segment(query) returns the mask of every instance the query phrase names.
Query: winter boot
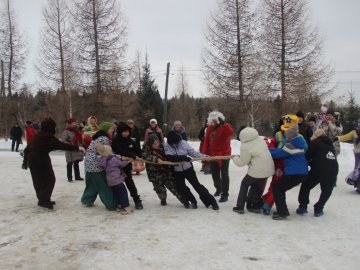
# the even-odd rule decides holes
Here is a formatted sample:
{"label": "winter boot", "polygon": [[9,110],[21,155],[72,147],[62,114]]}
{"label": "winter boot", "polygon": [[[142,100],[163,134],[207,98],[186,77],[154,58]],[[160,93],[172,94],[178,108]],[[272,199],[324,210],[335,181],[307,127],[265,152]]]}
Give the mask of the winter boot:
{"label": "winter boot", "polygon": [[184,207],[187,209],[191,208],[190,207],[190,203],[188,202],[186,203],[184,203]]}
{"label": "winter boot", "polygon": [[237,207],[233,207],[233,211],[240,214],[244,214],[245,213],[243,208],[236,206]]}
{"label": "winter boot", "polygon": [[138,211],[139,210],[143,209],[142,201],[140,200],[138,201],[136,201],[135,203],[135,207]]}
{"label": "winter boot", "polygon": [[219,207],[216,201],[217,200],[214,200],[211,205],[212,205],[213,210],[219,210]]}
{"label": "winter boot", "polygon": [[261,213],[261,211],[258,207],[257,209],[255,208],[248,208],[248,210],[247,208],[248,212],[259,214]]}
{"label": "winter boot", "polygon": [[162,206],[166,206],[167,204],[166,199],[162,199],[160,203]]}
{"label": "winter boot", "polygon": [[226,195],[221,195],[221,198],[219,200],[220,204],[222,202],[224,202],[228,201],[228,196]]}
{"label": "winter boot", "polygon": [[74,179],[78,181],[83,181],[85,179],[79,176]]}
{"label": "winter boot", "polygon": [[197,203],[195,202],[191,202],[190,207],[193,209],[197,209]]}
{"label": "winter boot", "polygon": [[215,198],[217,196],[220,196],[221,192],[220,190],[216,190],[216,192],[214,194]]}
{"label": "winter boot", "polygon": [[300,207],[296,209],[296,213],[299,215],[304,215],[308,213],[307,209],[303,207]]}
{"label": "winter boot", "polygon": [[38,205],[38,206],[52,210],[53,210],[53,204],[50,203],[52,202],[40,202],[39,200]]}
{"label": "winter boot", "polygon": [[283,214],[279,214],[279,213],[275,211],[273,214],[272,219],[275,220],[283,220],[287,219],[287,217],[291,214],[287,213]]}
{"label": "winter boot", "polygon": [[319,212],[314,212],[314,216],[317,217],[323,216],[324,214],[324,212],[322,211],[317,211]]}

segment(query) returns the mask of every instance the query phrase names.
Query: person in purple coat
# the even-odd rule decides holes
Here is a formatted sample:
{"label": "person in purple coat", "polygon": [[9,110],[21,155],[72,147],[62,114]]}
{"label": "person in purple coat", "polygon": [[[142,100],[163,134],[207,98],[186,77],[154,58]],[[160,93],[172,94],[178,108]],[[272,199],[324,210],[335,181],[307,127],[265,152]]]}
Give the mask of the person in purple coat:
{"label": "person in purple coat", "polygon": [[100,154],[97,158],[97,162],[99,166],[105,169],[108,186],[112,189],[116,203],[117,209],[123,214],[128,214],[132,213],[132,209],[129,206],[129,201],[127,192],[126,188],[124,184],[125,180],[125,174],[122,168],[128,165],[129,161],[123,159],[119,156],[113,154],[111,146],[101,144],[97,144],[96,149]]}

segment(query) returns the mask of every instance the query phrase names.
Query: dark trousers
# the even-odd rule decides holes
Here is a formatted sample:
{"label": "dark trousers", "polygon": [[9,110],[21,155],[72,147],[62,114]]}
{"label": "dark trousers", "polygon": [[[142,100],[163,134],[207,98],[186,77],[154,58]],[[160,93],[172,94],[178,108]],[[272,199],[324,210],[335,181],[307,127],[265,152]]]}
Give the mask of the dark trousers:
{"label": "dark trousers", "polygon": [[123,168],[126,175],[125,182],[126,186],[130,193],[130,194],[134,201],[135,202],[141,201],[139,196],[138,193],[137,189],[132,177],[132,168],[131,164],[130,164]]}
{"label": "dark trousers", "polygon": [[[14,147],[17,153],[18,151],[18,150],[21,139],[12,139],[12,142],[11,151],[14,151]],[[16,148],[15,146],[16,144]]]}
{"label": "dark trousers", "polygon": [[123,208],[129,207],[129,202],[127,190],[124,183],[121,183],[121,184],[113,186],[110,188],[112,189],[115,200],[117,206],[121,206]]}
{"label": "dark trousers", "polygon": [[259,209],[260,207],[261,196],[264,190],[267,178],[256,178],[252,177],[247,174],[243,179],[241,183],[237,201],[237,207],[244,209],[245,203],[246,201],[247,203],[247,209]]}
{"label": "dark trousers", "polygon": [[286,202],[286,194],[285,196],[286,191],[291,189],[296,186],[306,181],[307,175],[287,175],[274,184],[273,189],[274,196],[276,208],[279,215],[289,215],[289,213]]}
{"label": "dark trousers", "polygon": [[301,186],[298,197],[299,205],[299,207],[306,208],[309,203],[309,198],[310,192],[314,187],[320,183],[321,191],[321,193],[318,201],[314,206],[314,212],[321,212],[332,193],[334,186],[335,181],[336,183],[336,176],[328,178],[321,178],[315,177],[311,174],[311,170],[310,173],[307,179]]}
{"label": "dark trousers", "polygon": [[75,179],[79,179],[80,177],[79,162],[81,161],[77,160],[79,161],[68,162],[67,165],[67,177],[68,179],[72,179],[72,167],[74,167],[74,169]]}
{"label": "dark trousers", "polygon": [[55,175],[51,166],[49,167],[39,167],[29,166],[33,182],[34,190],[35,188],[37,198],[40,203],[48,203],[51,201],[51,197],[55,184]]}
{"label": "dark trousers", "polygon": [[200,198],[206,207],[208,207],[213,203],[215,202],[215,199],[209,192],[198,180],[195,172],[193,168],[192,168],[187,169],[187,170],[179,172],[175,171],[174,173],[175,179],[175,184],[180,193],[183,194],[187,201],[189,201],[193,203],[197,203],[197,202],[195,198],[188,187],[187,187],[185,183],[185,179],[187,179],[192,186],[199,195]]}
{"label": "dark trousers", "polygon": [[219,161],[211,161],[210,164],[211,168],[211,172],[214,184],[216,191],[220,191],[221,192],[223,196],[228,196],[229,186],[229,164],[230,160],[222,160],[222,164],[221,169],[218,162]]}

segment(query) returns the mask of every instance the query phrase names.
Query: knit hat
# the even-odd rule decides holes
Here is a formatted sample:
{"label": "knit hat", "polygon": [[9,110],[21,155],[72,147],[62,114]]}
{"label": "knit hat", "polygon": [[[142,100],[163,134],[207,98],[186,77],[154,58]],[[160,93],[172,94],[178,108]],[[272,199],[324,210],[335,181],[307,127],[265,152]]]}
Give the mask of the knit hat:
{"label": "knit hat", "polygon": [[151,119],[149,123],[152,124],[150,123],[155,122],[157,125],[157,120],[155,119]]}
{"label": "knit hat", "polygon": [[329,108],[326,113],[328,115],[329,114],[333,116],[334,118],[335,116],[335,112],[333,108]]}
{"label": "knit hat", "polygon": [[49,118],[45,118],[41,123],[41,131],[48,132],[52,134],[55,134],[56,132],[56,124],[54,120],[50,117]]}
{"label": "knit hat", "polygon": [[150,134],[148,138],[148,144],[151,146],[152,145],[157,141],[161,142],[160,141],[159,137],[155,134],[153,133],[154,134]]}
{"label": "knit hat", "polygon": [[296,114],[297,117],[300,117],[304,119],[305,117],[303,112],[302,111],[298,111]]}
{"label": "knit hat", "polygon": [[69,125],[74,122],[75,122],[77,121],[73,118],[71,118],[67,120],[67,124]]}
{"label": "knit hat", "polygon": [[97,143],[95,147],[98,153],[102,156],[107,156],[112,155],[112,148],[108,145],[104,145],[100,143]]}
{"label": "knit hat", "polygon": [[182,139],[180,135],[176,132],[172,130],[168,132],[167,137],[167,143],[170,144],[178,144]]}
{"label": "knit hat", "polygon": [[298,125],[294,125],[290,127],[285,131],[285,133],[286,139],[289,140],[297,136],[298,136],[299,132],[298,127]]}
{"label": "knit hat", "polygon": [[32,121],[28,120],[26,122],[27,125],[31,125],[32,123]]}
{"label": "knit hat", "polygon": [[130,133],[130,129],[128,125],[123,122],[120,122],[118,125],[116,132],[117,130],[117,134],[121,134],[122,132],[129,131]]}
{"label": "knit hat", "polygon": [[323,129],[319,128],[318,129],[317,128],[310,139],[312,141],[316,139],[321,136],[324,136],[325,135],[325,131]]}
{"label": "knit hat", "polygon": [[288,114],[286,115],[285,116],[283,122],[284,123],[281,127],[281,130],[285,131],[289,128],[293,126],[298,124],[299,121],[297,116],[292,114]]}
{"label": "knit hat", "polygon": [[100,130],[105,131],[103,132],[107,132],[114,124],[110,122],[102,122],[100,125]]}

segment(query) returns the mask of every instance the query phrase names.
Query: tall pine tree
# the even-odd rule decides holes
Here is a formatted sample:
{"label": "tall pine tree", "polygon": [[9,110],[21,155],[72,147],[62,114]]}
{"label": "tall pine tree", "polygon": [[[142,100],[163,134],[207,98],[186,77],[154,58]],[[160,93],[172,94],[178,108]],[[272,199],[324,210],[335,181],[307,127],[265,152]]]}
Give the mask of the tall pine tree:
{"label": "tall pine tree", "polygon": [[163,102],[159,92],[158,87],[154,80],[151,76],[151,70],[149,65],[147,54],[145,58],[145,63],[142,69],[141,84],[141,88],[138,93],[138,105],[139,107],[137,111],[138,113],[137,117],[144,128],[149,125],[149,120],[153,118],[157,119],[159,128],[162,126],[163,112]]}

